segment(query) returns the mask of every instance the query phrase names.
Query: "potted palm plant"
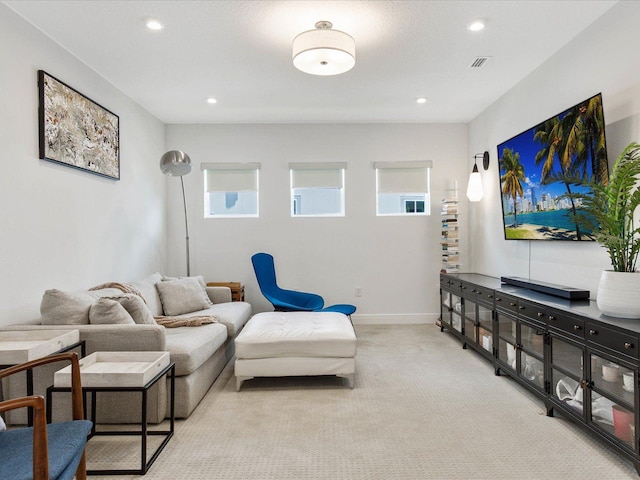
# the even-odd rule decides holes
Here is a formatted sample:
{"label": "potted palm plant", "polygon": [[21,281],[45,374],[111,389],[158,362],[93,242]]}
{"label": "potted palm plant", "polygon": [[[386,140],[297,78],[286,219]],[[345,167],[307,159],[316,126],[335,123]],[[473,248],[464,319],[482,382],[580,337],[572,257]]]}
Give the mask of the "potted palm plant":
{"label": "potted palm plant", "polygon": [[638,184],[640,177],[640,144],[633,142],[625,148],[615,162],[607,184],[589,182],[593,195],[577,195],[582,201],[582,207],[577,215],[577,219],[582,225],[593,233],[594,239],[606,249],[609,255],[613,269],[602,273],[597,295],[597,305],[604,314],[616,317],[633,318],[640,318],[640,274],[636,271],[638,256],[640,252],[640,228],[635,226],[634,215],[640,203],[640,191]]}

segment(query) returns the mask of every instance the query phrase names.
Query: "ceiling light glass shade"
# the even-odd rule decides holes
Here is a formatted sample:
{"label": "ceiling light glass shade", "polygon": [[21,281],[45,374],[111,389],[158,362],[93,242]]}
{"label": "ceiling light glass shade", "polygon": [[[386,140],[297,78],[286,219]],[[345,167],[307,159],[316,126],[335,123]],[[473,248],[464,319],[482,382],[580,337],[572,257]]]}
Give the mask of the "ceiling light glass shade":
{"label": "ceiling light glass shade", "polygon": [[349,71],[355,64],[355,40],[349,35],[341,31],[331,29],[331,22],[317,22],[315,30],[306,31],[294,38],[292,48],[293,63],[296,68],[306,73],[316,75],[336,75]]}
{"label": "ceiling light glass shade", "polygon": [[476,202],[481,200],[483,196],[483,188],[481,176],[478,170],[477,164],[474,164],[474,167],[470,175],[466,194],[469,200],[469,201]]}
{"label": "ceiling light glass shade", "polygon": [[162,173],[172,176],[182,176],[188,174],[191,170],[191,161],[189,156],[183,152],[178,150],[173,150],[165,153],[160,160],[160,166]]}

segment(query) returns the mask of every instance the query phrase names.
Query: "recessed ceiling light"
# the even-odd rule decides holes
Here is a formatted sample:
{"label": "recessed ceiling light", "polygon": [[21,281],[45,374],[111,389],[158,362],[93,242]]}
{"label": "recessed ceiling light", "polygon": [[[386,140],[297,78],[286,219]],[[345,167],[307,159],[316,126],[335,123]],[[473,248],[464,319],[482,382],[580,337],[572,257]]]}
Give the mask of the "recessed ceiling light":
{"label": "recessed ceiling light", "polygon": [[479,31],[485,28],[485,24],[482,20],[478,20],[471,23],[467,26],[468,30],[473,31]]}
{"label": "recessed ceiling light", "polygon": [[148,19],[146,23],[147,28],[151,29],[152,30],[160,30],[164,28],[164,26],[160,21],[153,19]]}
{"label": "recessed ceiling light", "polygon": [[206,99],[207,103],[212,104],[213,104],[217,103],[217,99],[213,98],[214,97],[210,97]]}
{"label": "recessed ceiling light", "polygon": [[419,104],[423,104],[427,102],[427,99],[424,97],[419,97],[421,98],[417,98],[416,101]]}

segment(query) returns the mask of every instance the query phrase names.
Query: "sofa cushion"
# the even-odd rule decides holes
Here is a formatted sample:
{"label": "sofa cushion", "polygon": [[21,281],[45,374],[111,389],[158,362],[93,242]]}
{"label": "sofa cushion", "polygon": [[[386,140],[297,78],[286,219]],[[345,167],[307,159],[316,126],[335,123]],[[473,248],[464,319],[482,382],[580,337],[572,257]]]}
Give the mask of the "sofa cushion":
{"label": "sofa cushion", "polygon": [[89,316],[89,322],[92,324],[135,324],[134,320],[125,308],[117,301],[105,297],[99,299],[90,307]]}
{"label": "sofa cushion", "polygon": [[55,289],[51,289],[44,292],[40,307],[41,319],[41,323],[45,325],[76,324],[89,324],[89,312],[91,305],[95,302],[95,298],[85,292],[66,292]]}
{"label": "sofa cushion", "polygon": [[187,375],[195,371],[213,355],[224,343],[227,338],[227,330],[224,325],[217,323],[213,323],[195,327],[183,327],[166,329],[166,341],[167,349],[170,353],[170,360],[176,364],[175,371],[176,376],[182,376]]}
{"label": "sofa cushion", "polygon": [[134,286],[143,296],[153,316],[163,315],[162,303],[161,302],[158,291],[156,288],[156,284],[162,280],[162,275],[156,272],[146,277],[142,280],[129,283]]}
{"label": "sofa cushion", "polygon": [[228,336],[232,338],[236,336],[250,318],[251,314],[251,305],[246,302],[228,302],[226,303],[216,304],[207,309],[196,312],[180,315],[178,317],[186,317],[198,315],[214,315],[218,317],[218,322],[226,326],[228,331]]}
{"label": "sofa cushion", "polygon": [[113,300],[119,303],[128,313],[136,324],[151,324],[149,325],[157,324],[149,308],[141,297],[135,294],[123,294],[116,297],[109,297]]}
{"label": "sofa cushion", "polygon": [[190,277],[181,279],[163,281],[156,284],[161,300],[165,315],[174,316],[194,312],[208,308],[211,303],[204,289],[196,278]]}

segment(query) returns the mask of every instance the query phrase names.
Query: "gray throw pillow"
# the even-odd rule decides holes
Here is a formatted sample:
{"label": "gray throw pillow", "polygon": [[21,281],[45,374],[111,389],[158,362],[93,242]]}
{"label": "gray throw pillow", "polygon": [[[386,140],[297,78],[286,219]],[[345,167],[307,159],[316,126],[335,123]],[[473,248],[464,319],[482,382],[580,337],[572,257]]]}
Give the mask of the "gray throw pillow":
{"label": "gray throw pillow", "polygon": [[96,299],[82,291],[72,292],[66,292],[55,289],[51,289],[44,292],[40,307],[41,321],[42,325],[81,324],[89,324],[89,311]]}
{"label": "gray throw pillow", "polygon": [[210,307],[210,301],[205,291],[199,281],[193,277],[188,277],[180,279],[163,281],[156,284],[161,300],[163,306],[164,314],[170,316],[180,315],[206,309]]}
{"label": "gray throw pillow", "polygon": [[122,305],[136,324],[148,324],[155,325],[156,322],[152,313],[149,308],[141,297],[135,294],[124,294],[116,297],[110,297],[110,299],[115,301]]}
{"label": "gray throw pillow", "polygon": [[204,297],[207,304],[207,308],[213,307],[214,305],[210,298],[209,298],[203,276],[199,276],[185,277],[171,277],[163,276],[162,279],[163,281],[176,280],[190,278],[197,280],[201,286],[204,293]]}
{"label": "gray throw pillow", "polygon": [[124,307],[117,301],[104,297],[102,297],[95,302],[91,307],[89,313],[89,320],[91,324],[135,324],[134,320]]}

